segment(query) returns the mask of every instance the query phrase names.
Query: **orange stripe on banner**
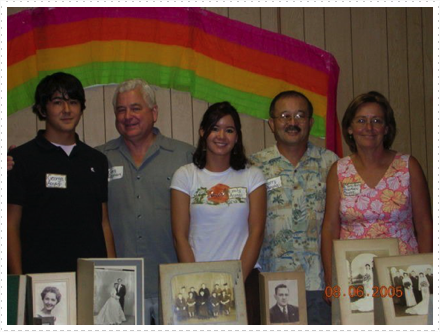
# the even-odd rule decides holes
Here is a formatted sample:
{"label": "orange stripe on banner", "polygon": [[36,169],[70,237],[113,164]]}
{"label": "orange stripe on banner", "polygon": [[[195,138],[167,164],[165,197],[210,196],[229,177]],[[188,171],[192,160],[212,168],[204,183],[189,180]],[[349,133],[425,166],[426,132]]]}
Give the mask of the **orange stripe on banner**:
{"label": "orange stripe on banner", "polygon": [[27,58],[35,49],[42,50],[52,48],[63,48],[94,41],[134,41],[186,47],[219,61],[258,74],[286,81],[294,85],[300,85],[318,94],[326,95],[328,87],[328,78],[326,73],[287,59],[263,52],[251,49],[235,43],[230,42],[208,34],[197,28],[154,20],[147,20],[128,18],[96,18],[72,23],[48,26],[41,28],[34,29],[35,41],[29,41],[29,34],[23,35],[7,43],[10,50],[9,43],[23,43],[23,45],[36,45],[30,50],[24,49],[20,52],[8,54],[8,65],[12,65]]}

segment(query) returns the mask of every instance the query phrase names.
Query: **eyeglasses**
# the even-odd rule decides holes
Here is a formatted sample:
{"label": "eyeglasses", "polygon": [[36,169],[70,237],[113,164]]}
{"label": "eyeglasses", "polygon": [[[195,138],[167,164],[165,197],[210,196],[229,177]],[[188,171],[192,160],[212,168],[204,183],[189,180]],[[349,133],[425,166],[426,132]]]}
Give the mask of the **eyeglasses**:
{"label": "eyeglasses", "polygon": [[300,123],[304,123],[309,117],[306,114],[302,113],[291,114],[289,113],[284,113],[279,116],[275,116],[272,118],[277,119],[279,119],[281,122],[286,123],[290,123],[292,120],[293,118],[296,122]]}
{"label": "eyeglasses", "polygon": [[352,121],[352,124],[357,127],[364,127],[369,123],[372,127],[379,128],[383,127],[385,124],[385,123],[384,119],[380,118],[374,118],[370,120],[368,120],[365,118],[357,118]]}

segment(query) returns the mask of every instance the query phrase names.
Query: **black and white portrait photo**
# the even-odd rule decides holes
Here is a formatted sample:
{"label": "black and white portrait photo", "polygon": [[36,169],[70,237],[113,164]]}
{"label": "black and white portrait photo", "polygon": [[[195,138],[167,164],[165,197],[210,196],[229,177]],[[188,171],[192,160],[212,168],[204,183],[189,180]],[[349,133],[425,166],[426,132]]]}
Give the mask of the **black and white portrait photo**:
{"label": "black and white portrait photo", "polygon": [[268,282],[269,294],[269,304],[270,322],[271,324],[294,323],[299,321],[300,317],[298,303],[298,285],[297,280],[274,280]]}
{"label": "black and white portrait photo", "polygon": [[68,309],[67,305],[68,301],[67,294],[67,286],[66,282],[53,282],[49,283],[36,283],[34,287],[33,300],[33,306],[34,318],[40,318],[51,317],[50,322],[56,325],[64,325],[68,324]]}
{"label": "black and white portrait photo", "polygon": [[227,322],[236,320],[235,299],[231,275],[228,273],[204,272],[206,273],[194,273],[179,275],[172,278],[171,285],[172,290],[174,318],[180,324],[205,324]]}
{"label": "black and white portrait photo", "polygon": [[[391,282],[396,291],[396,295],[393,299],[395,315],[397,317],[416,315],[424,315],[428,314],[429,302],[432,295],[433,287],[433,274],[431,265],[408,265],[406,266],[393,266],[388,268]],[[398,286],[401,291],[397,291]]]}
{"label": "black and white portrait photo", "polygon": [[373,257],[380,257],[388,255],[388,252],[384,250],[373,250],[368,252],[362,251],[346,251],[346,260],[348,275],[348,290],[342,291],[350,297],[350,305],[352,313],[365,312],[373,312],[374,308],[373,287],[374,283],[373,276],[373,270],[374,266],[373,261]]}
{"label": "black and white portrait photo", "polygon": [[136,320],[135,309],[135,292],[136,288],[135,275],[135,271],[131,270],[122,270],[103,268],[95,268],[94,313],[94,321],[95,325],[134,325]]}

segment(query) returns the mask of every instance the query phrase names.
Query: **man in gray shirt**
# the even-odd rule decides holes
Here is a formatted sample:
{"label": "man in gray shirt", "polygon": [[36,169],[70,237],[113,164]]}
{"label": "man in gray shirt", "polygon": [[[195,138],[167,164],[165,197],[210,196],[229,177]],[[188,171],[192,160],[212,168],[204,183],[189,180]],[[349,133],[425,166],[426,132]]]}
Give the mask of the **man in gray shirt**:
{"label": "man in gray shirt", "polygon": [[113,231],[117,257],[144,257],[145,297],[145,324],[151,324],[152,317],[158,325],[158,264],[177,263],[171,230],[170,207],[170,184],[173,173],[181,166],[192,162],[192,153],[194,149],[191,145],[163,136],[154,125],[159,114],[154,92],[147,83],[137,78],[121,83],[116,89],[113,100],[117,129],[121,136],[96,148],[107,156],[109,165],[108,203],[110,223]]}

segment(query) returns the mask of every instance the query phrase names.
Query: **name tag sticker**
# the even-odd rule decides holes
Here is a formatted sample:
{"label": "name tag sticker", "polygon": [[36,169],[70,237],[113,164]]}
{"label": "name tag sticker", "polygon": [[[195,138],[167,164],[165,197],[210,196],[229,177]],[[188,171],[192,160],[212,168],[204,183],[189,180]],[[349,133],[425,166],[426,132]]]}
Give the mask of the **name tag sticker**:
{"label": "name tag sticker", "polygon": [[108,171],[108,182],[113,181],[111,180],[121,179],[123,176],[123,166],[114,166],[116,167],[109,168]]}
{"label": "name tag sticker", "polygon": [[281,177],[279,176],[267,180],[267,187],[268,191],[270,191],[277,188],[281,188],[282,186],[282,184]]}
{"label": "name tag sticker", "polygon": [[229,188],[228,192],[229,198],[230,199],[246,199],[247,195],[247,188],[243,187],[237,187],[235,188]]}
{"label": "name tag sticker", "polygon": [[46,188],[55,188],[66,189],[67,187],[67,177],[66,175],[56,174],[51,174],[47,173],[46,176]]}
{"label": "name tag sticker", "polygon": [[343,184],[343,191],[345,196],[354,196],[359,194],[361,190],[361,183],[357,182],[358,183],[347,183]]}

